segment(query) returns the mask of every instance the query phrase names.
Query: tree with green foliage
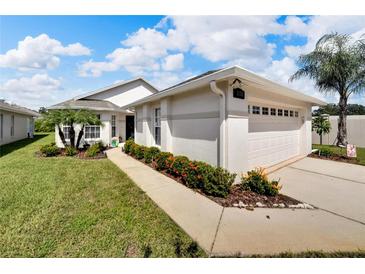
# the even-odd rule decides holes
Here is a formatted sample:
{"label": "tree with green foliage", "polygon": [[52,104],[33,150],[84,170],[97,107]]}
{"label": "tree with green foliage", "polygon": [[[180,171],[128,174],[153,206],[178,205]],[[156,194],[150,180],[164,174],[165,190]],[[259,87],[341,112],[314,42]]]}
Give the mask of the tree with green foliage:
{"label": "tree with green foliage", "polygon": [[339,117],[338,122],[337,145],[347,145],[347,131],[346,126],[347,104],[349,98],[351,94],[360,93],[364,91],[365,85],[365,39],[363,35],[360,40],[355,40],[350,36],[336,33],[327,34],[320,38],[316,44],[315,48],[312,52],[300,56],[298,62],[300,66],[298,71],[290,77],[289,82],[304,77],[308,77],[314,81],[316,86],[320,92],[339,95]]}
{"label": "tree with green foliage", "polygon": [[[337,115],[335,116],[339,115],[339,108],[338,104],[327,104],[326,106],[322,106],[317,109],[313,111],[313,116],[319,116],[317,115],[327,114],[332,116]],[[356,104],[348,104],[346,114],[349,115],[365,115],[365,107],[364,105]]]}
{"label": "tree with green foliage", "polygon": [[[64,134],[62,130],[62,126],[70,126],[69,132],[70,142],[71,147],[75,147],[78,148],[81,140],[84,133],[84,129],[85,125],[103,125],[97,115],[92,112],[88,110],[80,109],[82,110],[66,109],[62,110],[51,110],[43,114],[43,118],[42,119],[45,126],[49,126],[51,125],[57,127],[59,136],[64,146],[68,146],[67,145]],[[76,123],[81,125],[81,129],[78,135],[76,145],[75,144],[75,127]]]}
{"label": "tree with green foliage", "polygon": [[331,125],[327,118],[325,116],[319,115],[321,116],[314,117],[312,120],[312,130],[316,132],[320,137],[320,145],[322,145],[322,138],[323,134],[329,134],[329,133],[331,129]]}

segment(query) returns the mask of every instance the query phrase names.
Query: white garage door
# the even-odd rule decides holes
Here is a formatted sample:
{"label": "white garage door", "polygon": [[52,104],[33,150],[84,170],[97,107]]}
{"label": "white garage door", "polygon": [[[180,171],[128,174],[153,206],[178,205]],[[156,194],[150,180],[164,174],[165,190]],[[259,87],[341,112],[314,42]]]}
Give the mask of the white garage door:
{"label": "white garage door", "polygon": [[[300,119],[297,110],[292,110],[282,111],[283,116],[278,116],[276,111],[276,115],[270,115],[270,107],[269,110],[269,114],[263,115],[261,107],[260,114],[250,114],[249,118],[248,151],[249,168],[252,169],[256,167],[267,167],[278,163],[299,155],[300,151]],[[264,114],[267,113],[265,108]],[[284,115],[288,113],[288,117]]]}

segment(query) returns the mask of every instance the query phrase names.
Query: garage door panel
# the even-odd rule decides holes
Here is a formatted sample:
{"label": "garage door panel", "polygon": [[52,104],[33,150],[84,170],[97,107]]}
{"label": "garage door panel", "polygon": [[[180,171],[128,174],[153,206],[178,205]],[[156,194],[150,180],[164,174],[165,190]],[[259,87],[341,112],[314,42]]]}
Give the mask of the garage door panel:
{"label": "garage door panel", "polygon": [[298,156],[299,152],[299,137],[300,139],[299,129],[295,129],[297,130],[293,130],[262,132],[250,132],[248,136],[249,149],[248,153],[249,165],[250,169],[260,166],[269,166],[278,163],[292,157]]}

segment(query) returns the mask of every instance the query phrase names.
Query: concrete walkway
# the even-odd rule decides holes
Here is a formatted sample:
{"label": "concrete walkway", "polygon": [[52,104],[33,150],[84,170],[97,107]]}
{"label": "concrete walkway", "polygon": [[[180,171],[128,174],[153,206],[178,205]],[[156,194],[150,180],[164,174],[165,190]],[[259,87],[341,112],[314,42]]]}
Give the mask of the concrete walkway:
{"label": "concrete walkway", "polygon": [[361,224],[322,210],[258,209],[251,211],[234,208],[224,208],[214,202],[154,170],[121,152],[119,147],[107,151],[108,158],[120,168],[162,209],[210,255],[215,256],[220,256],[276,253],[285,251],[326,250],[324,251],[365,249],[365,226]]}

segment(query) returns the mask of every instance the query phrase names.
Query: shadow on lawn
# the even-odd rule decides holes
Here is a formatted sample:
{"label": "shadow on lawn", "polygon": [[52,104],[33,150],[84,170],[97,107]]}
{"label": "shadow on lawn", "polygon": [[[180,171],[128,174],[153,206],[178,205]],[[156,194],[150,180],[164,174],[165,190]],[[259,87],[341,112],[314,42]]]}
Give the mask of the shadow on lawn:
{"label": "shadow on lawn", "polygon": [[49,135],[47,134],[38,134],[34,135],[34,138],[30,139],[25,139],[21,140],[11,143],[0,146],[0,157],[2,157],[18,149],[23,148],[23,147],[39,140]]}

